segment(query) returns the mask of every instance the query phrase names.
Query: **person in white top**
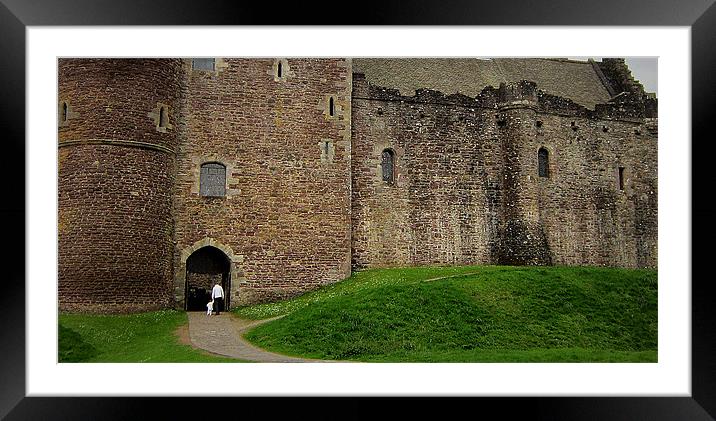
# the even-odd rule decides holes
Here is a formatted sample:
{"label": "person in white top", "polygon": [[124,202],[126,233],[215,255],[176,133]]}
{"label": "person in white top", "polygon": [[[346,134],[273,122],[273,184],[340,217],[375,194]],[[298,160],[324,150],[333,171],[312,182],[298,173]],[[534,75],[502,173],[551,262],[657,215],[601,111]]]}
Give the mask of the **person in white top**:
{"label": "person in white top", "polygon": [[213,288],[211,296],[214,302],[214,310],[216,311],[216,315],[219,315],[222,308],[223,308],[224,292],[222,287],[218,281]]}
{"label": "person in white top", "polygon": [[207,303],[207,315],[211,316],[210,315],[212,314],[214,301],[212,300]]}

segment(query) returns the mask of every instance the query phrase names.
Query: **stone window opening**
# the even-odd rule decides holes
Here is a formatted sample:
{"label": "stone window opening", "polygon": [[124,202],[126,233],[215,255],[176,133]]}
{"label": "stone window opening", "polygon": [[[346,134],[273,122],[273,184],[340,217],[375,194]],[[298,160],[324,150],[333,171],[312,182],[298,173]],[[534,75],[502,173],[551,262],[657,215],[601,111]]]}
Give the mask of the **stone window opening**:
{"label": "stone window opening", "polygon": [[333,162],[335,151],[334,145],[333,141],[329,140],[323,139],[319,144],[321,152],[321,156],[320,157],[321,163],[325,164],[329,164]]}
{"label": "stone window opening", "polygon": [[538,173],[539,177],[545,178],[549,178],[549,152],[544,148],[540,148],[538,152]]}
{"label": "stone window opening", "polygon": [[226,167],[220,163],[213,162],[211,163],[206,163],[201,165],[200,178],[200,195],[206,197],[225,197],[226,193]]}
{"label": "stone window opening", "polygon": [[166,128],[167,126],[168,119],[167,112],[167,107],[163,106],[160,108],[159,123],[159,127],[162,128]]}
{"label": "stone window opening", "polygon": [[618,180],[619,190],[624,190],[625,188],[625,176],[624,178],[625,172],[625,168],[623,167],[619,167],[618,170]]}
{"label": "stone window opening", "polygon": [[61,123],[66,123],[68,119],[68,106],[67,102],[62,102],[61,109],[61,115],[60,119]]}
{"label": "stone window opening", "polygon": [[215,71],[215,58],[196,58],[192,60],[192,70],[202,70]]}
{"label": "stone window opening", "polygon": [[335,113],[334,98],[331,96],[329,99],[329,114],[332,118],[333,117]]}
{"label": "stone window opening", "polygon": [[288,60],[284,58],[275,58],[270,68],[267,73],[275,82],[283,82],[287,81],[290,76],[293,76]]}
{"label": "stone window opening", "polygon": [[382,160],[381,164],[382,170],[382,180],[389,185],[394,185],[395,181],[395,154],[393,150],[389,149],[384,149],[382,153]]}

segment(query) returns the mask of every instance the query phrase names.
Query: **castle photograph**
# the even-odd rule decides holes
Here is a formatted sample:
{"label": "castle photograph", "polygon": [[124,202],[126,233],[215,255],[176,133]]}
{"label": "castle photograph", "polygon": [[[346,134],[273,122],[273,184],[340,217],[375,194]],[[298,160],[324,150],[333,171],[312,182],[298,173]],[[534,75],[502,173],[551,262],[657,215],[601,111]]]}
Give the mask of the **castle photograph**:
{"label": "castle photograph", "polygon": [[657,362],[657,165],[658,121],[657,98],[633,74],[625,58],[514,58],[187,57],[181,58],[58,58],[57,126],[58,130],[58,362],[637,362]]}
{"label": "castle photograph", "polygon": [[633,76],[624,59],[576,60],[553,58],[209,58],[113,59],[65,58],[58,59],[58,196],[59,310],[120,313],[151,309],[203,310],[211,287],[218,282],[224,287],[226,308],[290,298],[346,278],[363,269],[439,265],[597,266],[631,268],[657,268],[657,100]]}

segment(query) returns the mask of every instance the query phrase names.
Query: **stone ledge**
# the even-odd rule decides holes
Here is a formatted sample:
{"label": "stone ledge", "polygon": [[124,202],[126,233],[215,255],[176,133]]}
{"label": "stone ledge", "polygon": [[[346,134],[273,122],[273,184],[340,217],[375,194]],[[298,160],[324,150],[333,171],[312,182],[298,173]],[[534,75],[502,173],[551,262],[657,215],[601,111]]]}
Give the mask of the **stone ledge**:
{"label": "stone ledge", "polygon": [[176,155],[176,151],[161,145],[146,142],[126,140],[116,139],[83,139],[81,140],[64,140],[58,142],[58,148],[70,146],[85,145],[100,145],[121,146],[155,150]]}

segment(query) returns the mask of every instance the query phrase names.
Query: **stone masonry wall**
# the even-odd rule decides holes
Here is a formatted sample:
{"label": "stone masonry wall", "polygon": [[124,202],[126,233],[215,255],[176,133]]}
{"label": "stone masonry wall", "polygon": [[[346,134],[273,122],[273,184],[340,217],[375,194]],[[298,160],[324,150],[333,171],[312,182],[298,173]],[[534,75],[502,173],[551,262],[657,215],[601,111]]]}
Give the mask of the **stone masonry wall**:
{"label": "stone masonry wall", "polygon": [[[187,250],[199,242],[220,244],[232,263],[231,305],[260,302],[289,297],[350,276],[350,184],[351,70],[350,59],[217,59],[216,71],[191,70],[191,60],[185,60],[186,79],[182,87],[185,113],[182,121],[178,170],[174,207],[176,226],[174,256],[175,275],[174,292],[179,306],[183,306]],[[199,167],[205,162],[219,162],[227,167],[226,197],[202,197],[199,191]],[[334,116],[330,115],[329,103],[333,96]],[[279,61],[282,68],[281,78],[276,72]]]}
{"label": "stone masonry wall", "polygon": [[[175,170],[176,133],[171,127],[176,121],[179,104],[177,87],[182,76],[181,60],[167,59],[60,59],[58,63],[59,76],[58,133],[59,139],[58,162],[58,213],[59,306],[61,310],[110,313],[163,308],[171,305],[171,267],[172,236],[171,199]],[[159,130],[157,112],[162,105],[168,107],[168,124]]]}
{"label": "stone masonry wall", "polygon": [[[624,118],[600,117],[598,113],[540,92],[530,83],[484,89],[476,98],[419,90],[415,96],[401,96],[398,91],[371,85],[358,73],[354,77],[353,132],[353,264],[355,268],[432,264],[538,264],[655,267],[657,263],[657,143],[656,121],[643,116]],[[397,182],[391,187],[381,180],[380,155],[384,148],[393,148],[397,157]],[[549,151],[549,178],[538,177],[538,150],[542,147]],[[619,190],[619,167],[624,167],[624,190]]]}
{"label": "stone masonry wall", "polygon": [[[494,113],[480,107],[478,102],[462,95],[445,96],[433,91],[418,91],[417,97],[402,97],[397,90],[385,89],[369,85],[360,73],[354,76],[353,107],[353,264],[355,268],[436,264],[467,264],[490,263],[500,207],[499,181],[502,158],[499,149],[492,145],[497,142],[497,128]],[[386,148],[393,149],[396,157],[396,185],[389,185],[382,180],[381,153]]]}
{"label": "stone masonry wall", "polygon": [[[567,118],[557,115],[541,114],[542,126],[535,129],[537,140],[550,151],[550,168],[553,174],[549,179],[535,178],[539,193],[540,218],[544,224],[554,265],[597,265],[631,267],[657,267],[657,138],[645,128],[645,122],[610,120],[596,120],[585,118]],[[619,167],[624,167],[624,190],[619,189]],[[577,130],[571,125],[573,120]]]}
{"label": "stone masonry wall", "polygon": [[210,294],[214,285],[222,281],[222,273],[216,274],[194,273],[191,272],[187,274],[187,287],[189,288],[194,287],[205,291]]}

